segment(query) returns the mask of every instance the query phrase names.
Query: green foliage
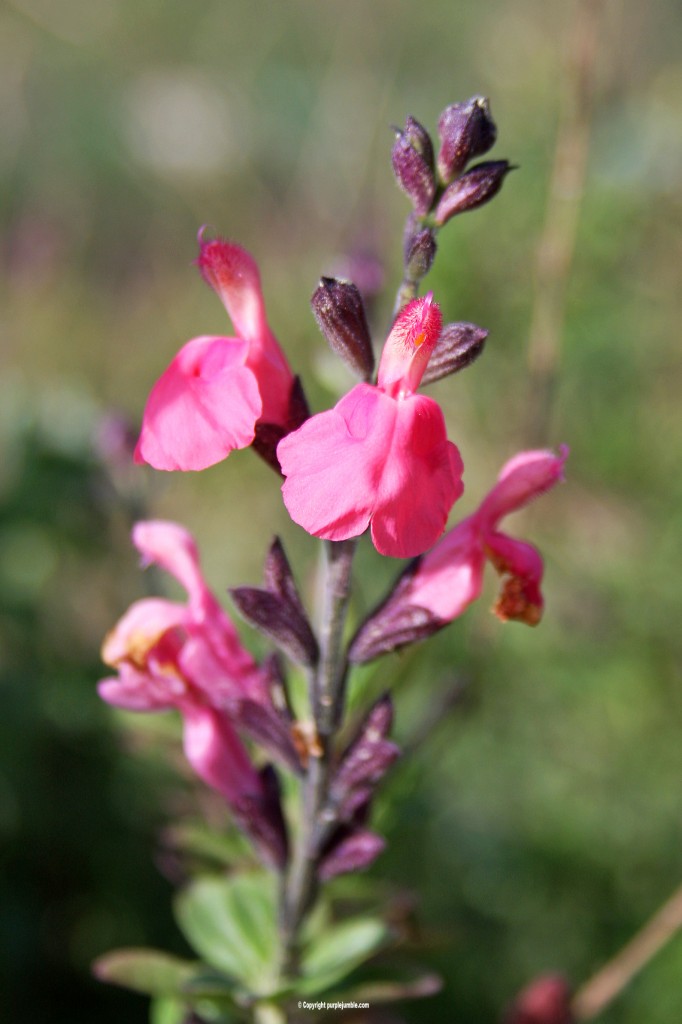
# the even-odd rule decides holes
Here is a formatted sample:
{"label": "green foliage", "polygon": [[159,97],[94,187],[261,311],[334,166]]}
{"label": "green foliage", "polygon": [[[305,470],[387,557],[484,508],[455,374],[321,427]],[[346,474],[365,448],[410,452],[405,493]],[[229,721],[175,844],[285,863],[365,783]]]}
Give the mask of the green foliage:
{"label": "green foliage", "polygon": [[225,972],[254,994],[265,995],[270,993],[276,980],[278,946],[277,939],[276,889],[274,877],[258,872],[222,877],[205,877],[196,879],[181,893],[176,902],[176,912],[179,924],[191,945],[213,966]]}
{"label": "green foliage", "polygon": [[111,952],[97,959],[93,965],[93,973],[103,981],[119,985],[150,996],[177,995],[183,992],[185,984],[191,981],[197,973],[197,965],[159,951],[144,949],[124,949]]}
{"label": "green foliage", "polygon": [[297,992],[306,995],[321,994],[333,988],[354,969],[376,953],[385,945],[390,935],[389,929],[383,922],[377,919],[367,917],[347,920],[332,926],[326,932],[314,935],[302,957],[302,979],[296,986]]}

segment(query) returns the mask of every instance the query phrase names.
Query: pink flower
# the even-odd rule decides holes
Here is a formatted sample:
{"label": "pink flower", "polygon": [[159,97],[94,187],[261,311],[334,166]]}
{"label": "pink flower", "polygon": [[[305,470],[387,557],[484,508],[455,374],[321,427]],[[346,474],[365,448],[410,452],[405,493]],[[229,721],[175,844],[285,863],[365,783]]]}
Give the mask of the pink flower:
{"label": "pink flower", "polygon": [[200,238],[199,268],[205,280],[219,295],[235,326],[237,337],[207,336],[196,337],[185,344],[153,387],[145,409],[140,437],[135,452],[135,461],[166,470],[200,470],[221,461],[234,449],[248,447],[253,441],[258,423],[287,427],[294,379],[285,357],[267,323],[258,269],[251,255],[239,246],[219,239],[205,242]]}
{"label": "pink flower", "polygon": [[183,528],[167,521],[138,522],[132,536],[146,563],[155,562],[171,573],[188,590],[187,604],[154,597],[135,602],[103,642],[102,660],[118,670],[118,676],[103,680],[98,687],[101,698],[114,705],[135,711],[159,711],[177,707],[183,716],[185,754],[198,776],[222,794],[231,806],[239,806],[243,800],[263,797],[263,784],[233,726],[230,713],[244,697],[262,704],[268,699],[263,675],[249,653],[241,646],[236,631],[202,578],[195,542]]}
{"label": "pink flower", "polygon": [[504,516],[521,508],[561,480],[568,449],[563,445],[559,455],[540,450],[520,453],[505,464],[495,485],[474,513],[448,532],[431,551],[416,560],[403,574],[387,601],[362,625],[351,646],[351,660],[361,662],[430,635],[460,615],[481,594],[485,563],[489,560],[504,579],[502,589],[494,610],[501,619],[516,619],[533,626],[541,620],[543,599],[540,587],[543,571],[542,557],[532,545],[512,537],[498,529],[500,521]]}
{"label": "pink flower", "polygon": [[282,488],[284,500],[292,519],[313,535],[334,541],[359,536],[370,525],[372,539],[379,553],[396,557],[410,557],[430,547],[443,531],[450,508],[463,491],[461,476],[463,468],[458,449],[447,439],[443,415],[436,401],[415,393],[442,328],[441,312],[430,295],[410,302],[398,316],[386,342],[379,368],[377,385],[359,383],[330,410],[314,416],[278,444],[277,455],[286,480]]}

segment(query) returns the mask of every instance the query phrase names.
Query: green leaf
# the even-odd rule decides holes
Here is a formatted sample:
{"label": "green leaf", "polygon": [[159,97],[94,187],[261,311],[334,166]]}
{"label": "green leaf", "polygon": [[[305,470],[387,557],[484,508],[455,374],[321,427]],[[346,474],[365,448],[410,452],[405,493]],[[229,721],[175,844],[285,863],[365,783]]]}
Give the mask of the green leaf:
{"label": "green leaf", "polygon": [[245,852],[250,848],[240,834],[235,832],[226,834],[217,833],[202,823],[182,823],[168,828],[164,833],[167,844],[179,850],[182,854],[213,862],[209,867],[228,867],[241,857],[243,860]]}
{"label": "green leaf", "polygon": [[186,1019],[187,1011],[187,1005],[173,998],[166,998],[155,998],[150,1007],[150,1024],[183,1024]]}
{"label": "green leaf", "polygon": [[193,882],[179,895],[175,907],[178,924],[194,949],[214,968],[241,982],[250,991],[257,994],[269,994],[276,977],[277,949],[277,929],[276,898],[274,879],[261,871],[224,877],[204,877]]}
{"label": "green leaf", "polygon": [[343,997],[347,1000],[353,1000],[359,1002],[367,1002],[371,1005],[413,999],[429,997],[437,993],[442,989],[443,983],[439,975],[432,973],[424,973],[407,980],[399,981],[386,979],[371,981],[344,990]]}
{"label": "green leaf", "polygon": [[97,959],[93,965],[93,972],[100,980],[122,986],[149,995],[164,995],[179,994],[184,983],[196,973],[200,965],[180,959],[164,952],[151,949],[131,948],[112,951]]}
{"label": "green leaf", "polygon": [[388,940],[390,933],[388,927],[379,919],[364,917],[347,920],[337,925],[318,937],[305,953],[302,959],[303,980],[295,986],[297,991],[306,994],[313,994],[328,989],[377,952]]}
{"label": "green leaf", "polygon": [[182,995],[193,1001],[200,999],[209,999],[221,1003],[226,1003],[230,1005],[239,1005],[239,997],[240,993],[235,987],[235,983],[221,975],[210,971],[205,971],[200,973],[196,973],[182,985]]}

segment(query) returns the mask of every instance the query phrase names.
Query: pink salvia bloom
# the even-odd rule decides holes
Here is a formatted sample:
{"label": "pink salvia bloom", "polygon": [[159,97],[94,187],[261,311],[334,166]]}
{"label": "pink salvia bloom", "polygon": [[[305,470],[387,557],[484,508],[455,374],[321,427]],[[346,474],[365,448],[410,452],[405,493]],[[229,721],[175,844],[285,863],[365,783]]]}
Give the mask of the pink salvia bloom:
{"label": "pink salvia bloom", "polygon": [[561,480],[568,449],[563,445],[558,456],[549,451],[529,451],[521,453],[505,464],[495,485],[474,514],[457,525],[427,554],[420,560],[414,572],[406,576],[404,588],[399,585],[392,599],[424,610],[443,622],[451,621],[462,613],[468,605],[481,594],[485,561],[489,560],[504,578],[502,590],[494,610],[500,618],[521,620],[531,625],[537,624],[542,616],[543,600],[540,588],[543,570],[542,558],[534,547],[499,531],[498,524],[502,517],[519,509]]}
{"label": "pink salvia bloom", "polygon": [[101,698],[114,705],[135,711],[158,711],[177,708],[183,716],[185,753],[198,776],[223,794],[233,806],[243,797],[263,796],[262,783],[230,720],[230,711],[243,697],[264,703],[267,699],[264,677],[249,653],[242,647],[233,626],[203,579],[193,538],[178,524],[159,521],[137,523],[132,536],[145,561],[159,563],[189,591],[187,604],[156,598],[143,599],[134,603],[103,642],[102,660],[118,670],[118,677],[103,680],[98,687]]}
{"label": "pink salvia bloom", "polygon": [[294,378],[285,356],[267,322],[258,266],[252,256],[245,249],[220,239],[204,242],[200,235],[200,251],[197,264],[204,279],[220,297],[235,327],[238,337],[249,343],[245,365],[256,377],[262,401],[261,422],[286,426],[289,415],[289,400]]}
{"label": "pink salvia bloom", "polygon": [[313,535],[334,541],[359,536],[370,526],[373,543],[380,553],[395,557],[409,557],[423,552],[437,540],[444,528],[450,508],[462,492],[462,462],[456,446],[447,440],[443,415],[436,401],[415,393],[442,326],[441,312],[430,296],[410,302],[400,313],[386,342],[379,368],[377,385],[359,383],[330,410],[314,416],[278,444],[277,455],[286,480],[282,488],[284,502],[293,520]]}
{"label": "pink salvia bloom", "polygon": [[230,315],[237,333],[236,337],[200,336],[186,343],[153,387],[144,412],[141,433],[135,451],[135,461],[164,470],[201,470],[222,460],[233,450],[250,446],[254,438],[257,423],[270,423],[285,427],[294,378],[283,354],[267,323],[258,269],[250,254],[237,245],[220,240],[204,242],[200,236],[199,268],[204,278],[218,294]]}

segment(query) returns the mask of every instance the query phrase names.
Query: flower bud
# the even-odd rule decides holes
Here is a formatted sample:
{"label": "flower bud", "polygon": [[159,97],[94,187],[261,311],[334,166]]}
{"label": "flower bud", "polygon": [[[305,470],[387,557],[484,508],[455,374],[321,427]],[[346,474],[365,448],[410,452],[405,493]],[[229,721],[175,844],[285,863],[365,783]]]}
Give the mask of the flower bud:
{"label": "flower bud", "polygon": [[438,124],[438,130],[441,141],[441,147],[437,161],[438,171],[442,182],[447,185],[461,172],[470,160],[487,152],[493,145],[496,139],[497,129],[491,117],[487,98],[476,96],[464,103],[450,105],[442,112]]}
{"label": "flower bud", "polygon": [[319,877],[322,881],[326,881],[341,874],[362,870],[368,868],[385,847],[385,840],[378,835],[368,830],[358,830],[343,838],[327,853],[321,861],[318,870]]}
{"label": "flower bud", "polygon": [[342,805],[352,790],[369,786],[373,789],[400,754],[399,748],[387,738],[392,722],[393,712],[391,698],[387,694],[375,703],[362,723],[357,735],[345,751],[338,769],[332,781],[330,794],[334,803]]}
{"label": "flower bud", "polygon": [[276,774],[270,765],[266,765],[259,774],[262,786],[262,793],[257,795],[246,794],[237,801],[232,809],[233,815],[240,826],[253,840],[266,863],[281,869],[285,867],[288,859],[288,835],[282,812],[279,781]]}
{"label": "flower bud", "polygon": [[423,158],[428,167],[433,171],[434,165],[434,154],[432,141],[428,132],[413,116],[409,115],[407,116],[404,134],[408,142]]}
{"label": "flower bud", "polygon": [[422,379],[422,385],[430,383],[457,372],[465,368],[475,361],[482,352],[488,331],[468,322],[458,322],[445,325],[431,355]]}
{"label": "flower bud", "polygon": [[349,650],[349,661],[354,664],[363,664],[401,647],[425,640],[440,630],[448,623],[427,609],[400,602],[402,594],[409,590],[410,581],[418,569],[422,558],[417,558],[405,571],[389,596],[361,625],[351,643]]}
{"label": "flower bud", "polygon": [[430,210],[436,189],[433,165],[433,149],[430,137],[421,124],[412,117],[408,117],[404,131],[396,128],[396,140],[392,149],[392,165],[398,184],[412,201],[415,211],[420,214],[425,214]]}
{"label": "flower bud", "polygon": [[545,975],[534,980],[518,995],[504,1017],[504,1024],[573,1024],[574,1018],[570,1003],[570,989],[565,979],[559,975]]}
{"label": "flower bud", "polygon": [[318,657],[318,646],[301,601],[283,547],[276,537],[268,553],[265,566],[265,589],[250,587],[231,588],[230,594],[241,615],[252,625],[275,642],[296,662],[309,666],[315,665]]}
{"label": "flower bud", "polygon": [[433,264],[437,247],[433,231],[425,227],[420,229],[413,230],[406,234],[404,250],[404,265],[407,278],[412,281],[420,281],[428,272]]}
{"label": "flower bud", "polygon": [[438,226],[444,225],[452,216],[475,208],[484,204],[494,197],[500,189],[507,173],[514,168],[507,160],[485,162],[475,166],[451,183],[442,195],[435,212],[435,219]]}
{"label": "flower bud", "polygon": [[302,770],[301,760],[293,736],[292,726],[285,717],[279,714],[277,710],[249,700],[241,700],[234,709],[234,720],[237,728],[247,735],[296,774],[300,774]]}
{"label": "flower bud", "polygon": [[370,380],[374,366],[374,360],[369,329],[362,298],[358,288],[350,282],[323,277],[311,300],[312,310],[318,325],[333,351],[343,359],[350,368],[364,380]]}

